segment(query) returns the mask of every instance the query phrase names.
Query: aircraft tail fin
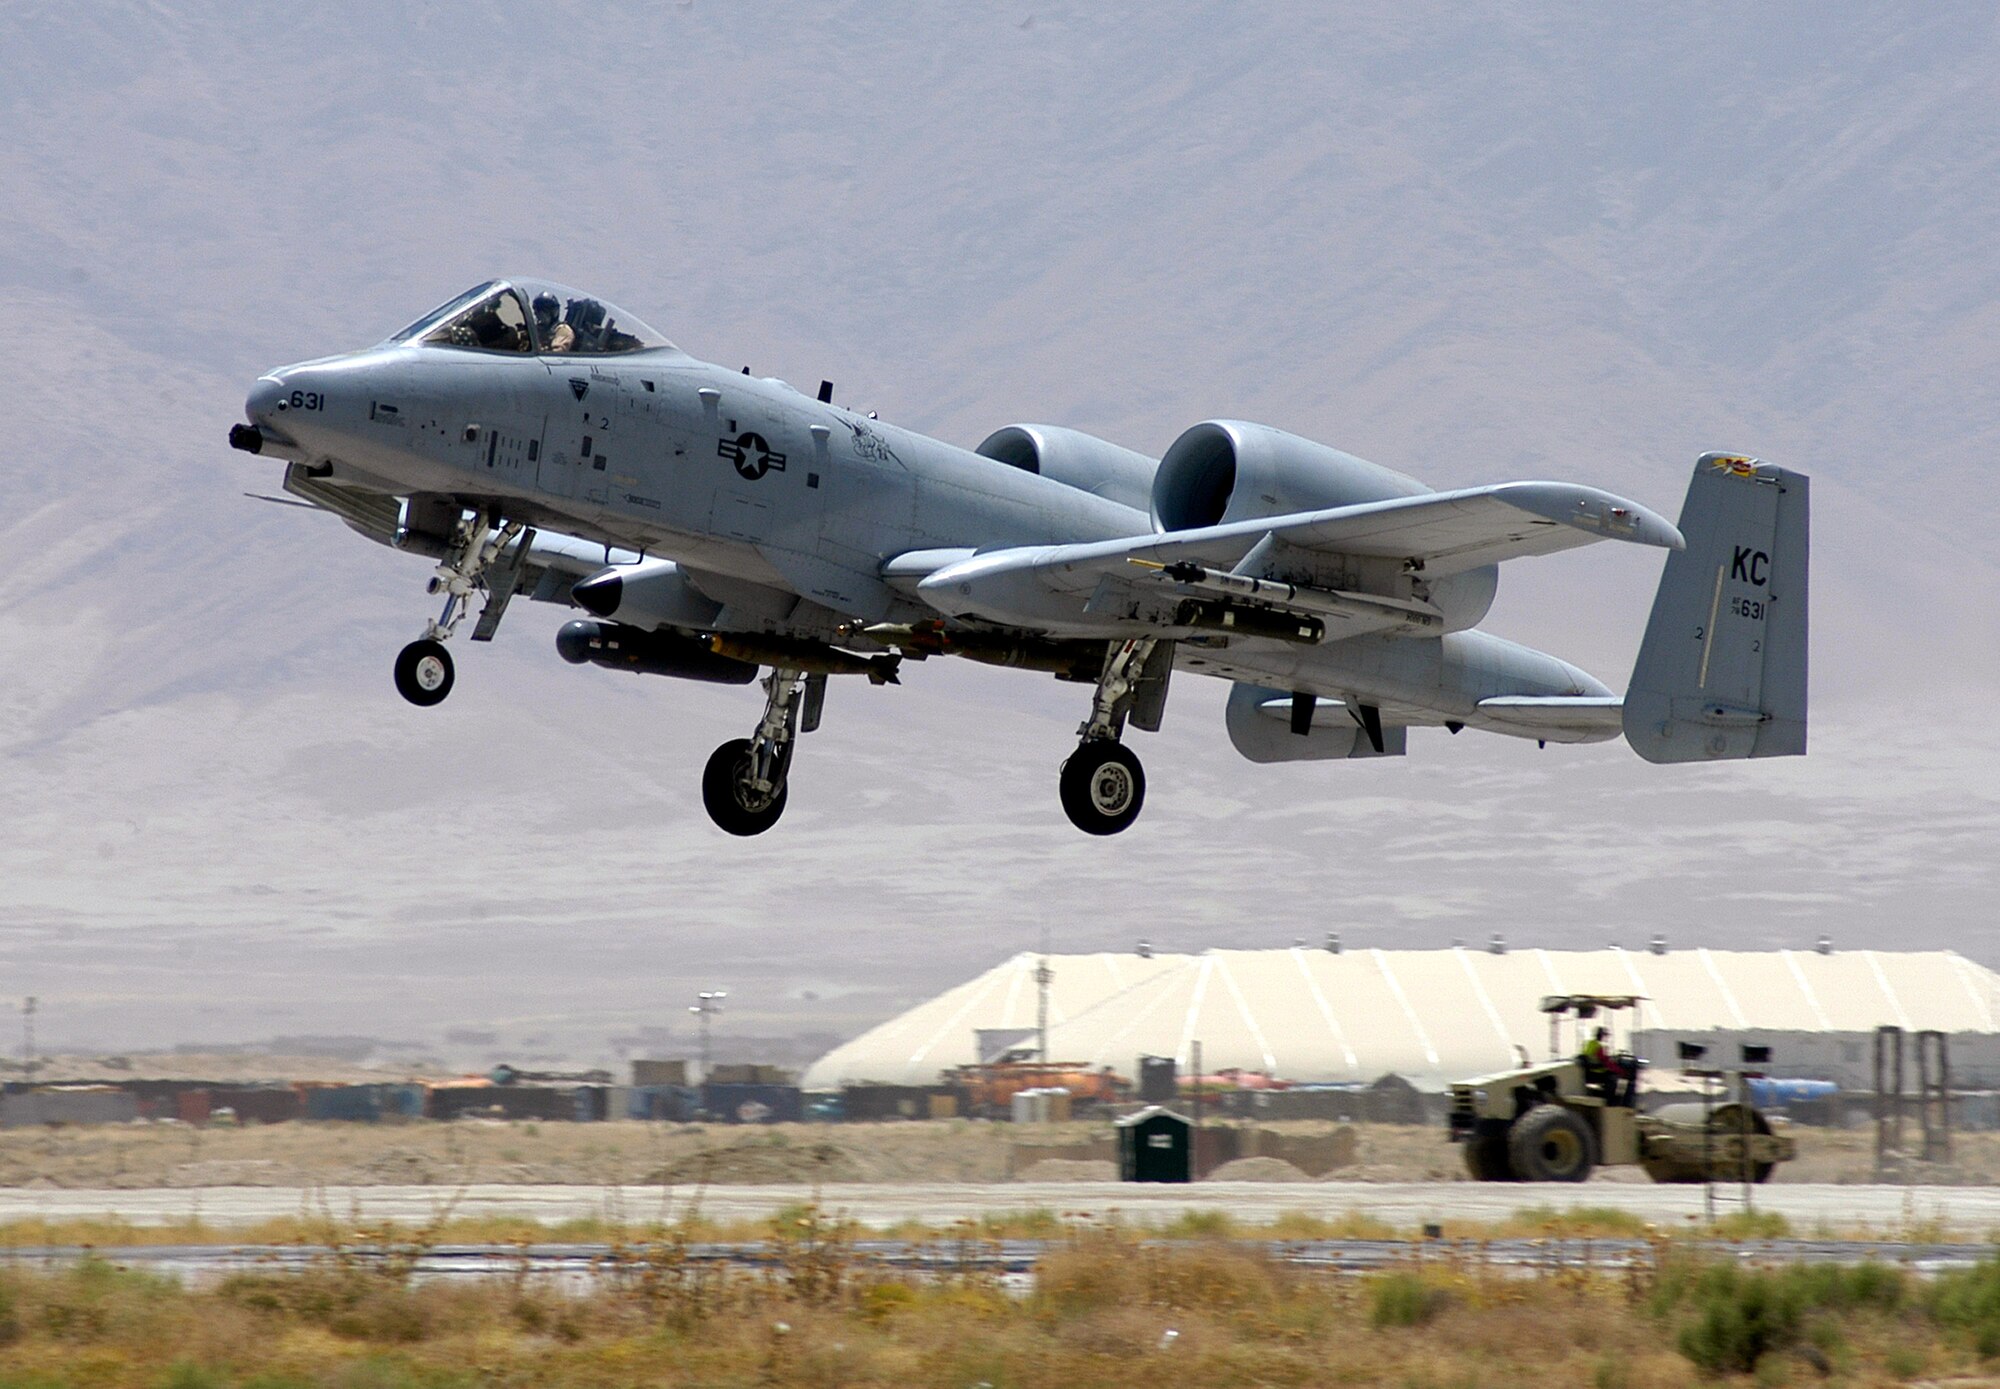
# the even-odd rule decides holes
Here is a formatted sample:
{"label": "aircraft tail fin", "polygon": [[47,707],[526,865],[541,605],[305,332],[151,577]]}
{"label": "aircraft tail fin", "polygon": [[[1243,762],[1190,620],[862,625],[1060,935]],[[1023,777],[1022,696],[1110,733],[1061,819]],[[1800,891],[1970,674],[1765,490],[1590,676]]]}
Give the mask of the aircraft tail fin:
{"label": "aircraft tail fin", "polygon": [[1807,668],[1809,495],[1808,477],[1740,455],[1707,453],[1698,460],[1678,524],[1687,546],[1668,557],[1622,710],[1624,736],[1641,757],[1655,764],[1804,754],[1807,741]]}

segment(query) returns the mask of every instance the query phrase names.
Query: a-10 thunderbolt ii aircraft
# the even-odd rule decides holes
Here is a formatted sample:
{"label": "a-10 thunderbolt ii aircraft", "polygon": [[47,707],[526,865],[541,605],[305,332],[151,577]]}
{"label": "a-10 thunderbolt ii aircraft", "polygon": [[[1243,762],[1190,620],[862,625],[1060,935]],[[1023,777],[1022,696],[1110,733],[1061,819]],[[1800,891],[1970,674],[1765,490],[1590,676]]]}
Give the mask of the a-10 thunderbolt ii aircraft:
{"label": "a-10 thunderbolt ii aircraft", "polygon": [[[1008,425],[968,451],[794,389],[695,359],[621,308],[557,285],[518,279],[478,285],[373,348],[273,370],[254,383],[232,445],[287,461],[283,490],[385,544],[433,558],[442,611],[396,660],[396,686],[412,704],[436,705],[455,679],[446,643],[483,593],[472,641],[489,640],[516,594],[581,606],[556,643],[570,662],[738,685],[763,677],[764,707],[751,736],[718,747],[702,775],[706,810],[724,831],[756,835],[780,818],[797,737],[817,727],[829,676],[896,684],[900,663],[950,655],[1042,672],[1088,687],[1085,717],[1059,780],[1063,809],[1087,833],[1119,833],[1139,815],[1146,781],[1124,729],[1158,730],[1174,672],[1228,679],[1227,736],[1251,762],[1402,756],[1410,727],[1471,728],[1552,743],[1625,739],[1649,762],[1797,755],[1806,749],[1808,479],[1738,454],[1701,456],[1677,527],[1639,504],[1575,483],[1524,481],[1437,492],[1402,474],[1260,424],[1210,419],[1184,431],[1157,461],[1085,434],[1045,425]],[[1501,563],[1605,540],[1667,548],[1670,554],[1626,696],[1564,661],[1476,630],[1494,599]]]}

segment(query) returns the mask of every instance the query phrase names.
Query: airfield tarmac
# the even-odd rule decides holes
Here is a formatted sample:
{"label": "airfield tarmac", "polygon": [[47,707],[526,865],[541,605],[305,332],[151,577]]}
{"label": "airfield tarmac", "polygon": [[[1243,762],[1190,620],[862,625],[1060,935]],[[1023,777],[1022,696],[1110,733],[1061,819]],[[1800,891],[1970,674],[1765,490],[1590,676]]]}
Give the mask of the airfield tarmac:
{"label": "airfield tarmac", "polygon": [[[1173,1185],[1067,1182],[848,1184],[820,1188],[799,1184],[694,1187],[479,1184],[466,1186],[244,1187],[0,1190],[0,1222],[114,1216],[143,1227],[198,1219],[209,1226],[234,1226],[322,1211],[415,1225],[439,1216],[527,1218],[546,1223],[592,1218],[640,1222],[676,1218],[694,1209],[711,1221],[757,1221],[816,1197],[827,1211],[875,1230],[914,1220],[937,1228],[1002,1212],[1051,1211],[1068,1218],[1117,1216],[1133,1224],[1164,1224],[1187,1212],[1221,1212],[1246,1225],[1266,1224],[1289,1212],[1333,1219],[1355,1212],[1410,1231],[1426,1223],[1501,1222],[1524,1210],[1590,1208],[1624,1211],[1666,1228],[1689,1227],[1705,1214],[1702,1187],[1628,1184],[1322,1183],[1219,1182]],[[1893,1186],[1774,1183],[1754,1189],[1754,1208],[1782,1215],[1799,1234],[1820,1230],[1898,1235],[1918,1229],[1983,1240],[2000,1230],[2000,1187]],[[1741,1187],[1717,1187],[1716,1213],[1741,1210]]]}

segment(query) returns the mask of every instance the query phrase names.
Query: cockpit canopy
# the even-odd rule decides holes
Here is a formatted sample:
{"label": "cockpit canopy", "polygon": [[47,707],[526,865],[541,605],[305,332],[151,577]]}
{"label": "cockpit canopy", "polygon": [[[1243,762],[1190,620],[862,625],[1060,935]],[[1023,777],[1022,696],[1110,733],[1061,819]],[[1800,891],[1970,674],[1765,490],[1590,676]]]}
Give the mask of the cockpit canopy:
{"label": "cockpit canopy", "polygon": [[534,280],[490,281],[465,292],[394,335],[390,340],[518,355],[539,354],[589,356],[617,355],[673,346],[668,340],[640,320],[603,301],[558,284]]}

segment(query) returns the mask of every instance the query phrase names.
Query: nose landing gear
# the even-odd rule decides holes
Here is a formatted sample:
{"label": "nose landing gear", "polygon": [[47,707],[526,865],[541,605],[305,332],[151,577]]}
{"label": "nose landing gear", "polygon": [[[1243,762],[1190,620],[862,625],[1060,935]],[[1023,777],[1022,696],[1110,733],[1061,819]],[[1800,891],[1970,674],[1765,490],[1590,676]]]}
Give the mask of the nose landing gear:
{"label": "nose landing gear", "polygon": [[787,777],[796,737],[818,727],[826,680],[825,674],[808,674],[795,667],[777,667],[763,682],[767,697],[764,714],[752,738],[726,741],[709,758],[702,777],[703,804],[713,822],[727,833],[747,838],[770,829],[782,815],[787,799]]}
{"label": "nose landing gear", "polygon": [[460,520],[451,546],[427,586],[427,593],[446,595],[440,616],[427,624],[424,635],[401,650],[394,665],[396,690],[409,702],[420,707],[434,706],[447,698],[455,682],[454,662],[444,645],[462,620],[473,592],[486,586],[486,571],[504,554],[507,583],[491,591],[474,640],[489,639],[519,575],[520,563],[532,535],[520,522],[503,522],[498,529],[492,529],[488,511],[482,510]]}

